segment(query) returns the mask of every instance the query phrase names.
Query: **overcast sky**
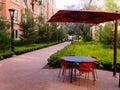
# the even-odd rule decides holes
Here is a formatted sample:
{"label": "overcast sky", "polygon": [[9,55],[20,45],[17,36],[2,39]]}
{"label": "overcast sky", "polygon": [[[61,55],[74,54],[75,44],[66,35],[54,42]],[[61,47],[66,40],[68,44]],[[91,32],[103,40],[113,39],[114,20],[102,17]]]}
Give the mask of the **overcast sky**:
{"label": "overcast sky", "polygon": [[[56,0],[56,8],[59,9],[64,9],[64,6],[69,6],[77,4],[78,6],[78,1],[80,1],[79,4],[81,3],[82,5],[82,1],[84,2],[87,1],[85,2],[89,1],[89,0]],[[92,3],[97,2],[96,4],[97,4],[101,6],[103,6],[104,0],[93,0],[94,2]]]}
{"label": "overcast sky", "polygon": [[78,2],[78,0],[56,0],[56,7],[59,9],[64,9],[64,5],[66,5],[77,4]]}

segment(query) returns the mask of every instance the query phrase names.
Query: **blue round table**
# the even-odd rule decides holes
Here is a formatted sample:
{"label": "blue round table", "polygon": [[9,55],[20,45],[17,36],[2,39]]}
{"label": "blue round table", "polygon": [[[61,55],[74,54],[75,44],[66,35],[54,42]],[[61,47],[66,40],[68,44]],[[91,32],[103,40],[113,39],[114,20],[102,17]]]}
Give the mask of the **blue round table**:
{"label": "blue round table", "polygon": [[[70,63],[71,63],[71,70],[70,81],[72,84],[73,71],[73,67],[74,63],[87,62],[95,62],[97,60],[94,58],[82,56],[65,56],[60,59],[62,59]],[[94,81],[95,79],[95,74],[94,76]]]}
{"label": "blue round table", "polygon": [[66,56],[61,58],[64,59],[66,61],[75,63],[84,62],[93,62],[97,60],[94,58],[82,56]]}

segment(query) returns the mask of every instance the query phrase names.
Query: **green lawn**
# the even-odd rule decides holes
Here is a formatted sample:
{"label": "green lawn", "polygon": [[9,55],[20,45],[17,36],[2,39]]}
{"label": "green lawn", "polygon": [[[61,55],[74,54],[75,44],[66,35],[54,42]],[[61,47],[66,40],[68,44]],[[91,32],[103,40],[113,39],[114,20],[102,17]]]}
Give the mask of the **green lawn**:
{"label": "green lawn", "polygon": [[[74,43],[67,46],[63,49],[52,55],[48,61],[48,64],[54,67],[59,67],[60,63],[60,59],[61,57],[66,55],[69,54],[73,54],[77,56],[89,56],[87,57],[96,56],[97,58],[97,64],[101,64],[99,63],[106,64],[108,67],[108,65],[112,65],[113,64],[113,60],[114,50],[112,49],[107,48],[103,48],[101,44],[97,42],[86,42],[86,43],[75,41]],[[118,48],[117,60],[117,64],[120,65],[120,51]]]}

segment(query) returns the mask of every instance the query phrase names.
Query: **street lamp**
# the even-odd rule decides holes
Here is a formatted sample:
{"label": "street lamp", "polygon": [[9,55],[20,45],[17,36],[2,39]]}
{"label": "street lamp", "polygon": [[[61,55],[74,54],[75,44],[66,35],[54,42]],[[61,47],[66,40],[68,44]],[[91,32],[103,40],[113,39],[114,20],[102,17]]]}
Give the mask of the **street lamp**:
{"label": "street lamp", "polygon": [[9,9],[11,21],[11,50],[13,54],[14,55],[15,55],[14,50],[14,27],[13,29],[14,21],[14,15],[15,9]]}

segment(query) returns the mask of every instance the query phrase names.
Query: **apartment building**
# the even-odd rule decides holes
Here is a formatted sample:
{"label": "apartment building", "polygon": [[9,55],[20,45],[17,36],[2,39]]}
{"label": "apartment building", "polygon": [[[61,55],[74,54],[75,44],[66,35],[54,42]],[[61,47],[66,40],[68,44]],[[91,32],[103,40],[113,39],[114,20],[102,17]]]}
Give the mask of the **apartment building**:
{"label": "apartment building", "polygon": [[[56,0],[0,0],[0,5],[2,8],[1,12],[0,10],[0,15],[4,16],[7,20],[5,21],[8,21],[10,24],[10,16],[9,9],[11,8],[15,9],[14,20],[14,39],[19,39],[20,33],[20,28],[19,24],[21,21],[21,14],[24,13],[25,8],[28,7],[31,11],[33,14],[34,18],[38,17],[39,15],[43,15],[44,19],[45,17],[45,22],[47,22],[47,21],[56,11]],[[7,30],[10,31],[12,30]]]}

